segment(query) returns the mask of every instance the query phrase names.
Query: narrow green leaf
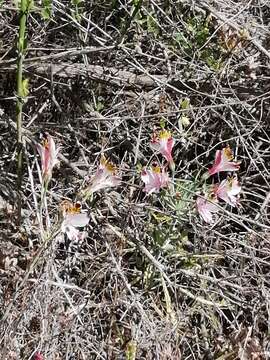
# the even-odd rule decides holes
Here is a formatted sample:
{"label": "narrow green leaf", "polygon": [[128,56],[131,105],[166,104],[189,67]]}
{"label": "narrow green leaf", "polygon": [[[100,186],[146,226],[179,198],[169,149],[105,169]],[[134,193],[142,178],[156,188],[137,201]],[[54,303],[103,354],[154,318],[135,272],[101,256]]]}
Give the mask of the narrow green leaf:
{"label": "narrow green leaf", "polygon": [[127,345],[126,348],[126,360],[134,360],[136,359],[137,345],[135,341],[131,340],[130,340]]}
{"label": "narrow green leaf", "polygon": [[29,79],[27,78],[23,80],[21,86],[21,91],[20,96],[24,98],[28,96],[29,94]]}

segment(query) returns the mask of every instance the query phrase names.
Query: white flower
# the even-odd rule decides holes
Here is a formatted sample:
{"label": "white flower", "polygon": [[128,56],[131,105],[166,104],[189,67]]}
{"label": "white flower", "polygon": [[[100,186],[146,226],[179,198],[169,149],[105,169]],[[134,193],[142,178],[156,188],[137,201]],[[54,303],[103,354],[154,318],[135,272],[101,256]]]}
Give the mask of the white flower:
{"label": "white flower", "polygon": [[227,203],[234,207],[238,204],[239,196],[240,190],[241,192],[241,187],[238,182],[237,178],[230,177],[227,179],[223,180],[220,184],[216,185],[215,186],[214,192],[217,196],[218,197]]}
{"label": "white flower", "polygon": [[170,132],[166,130],[161,130],[158,135],[154,134],[151,140],[150,145],[152,149],[162,154],[168,162],[172,165],[173,165],[172,151],[175,142]]}
{"label": "white flower", "polygon": [[144,169],[141,174],[141,178],[145,185],[144,191],[150,194],[154,192],[159,192],[160,189],[164,187],[168,186],[169,178],[168,174],[167,173],[164,168],[160,168],[159,166],[152,166],[152,169],[148,170],[149,169]]}
{"label": "white flower", "polygon": [[121,182],[121,180],[119,177],[115,175],[116,171],[116,167],[112,164],[103,156],[101,159],[100,164],[97,170],[95,175],[91,178],[90,183],[86,190],[87,193],[93,193],[105,188],[118,186]]}
{"label": "white flower", "polygon": [[200,197],[197,198],[196,203],[197,210],[204,221],[208,223],[212,223],[213,221],[213,213],[219,212],[218,211],[218,207],[214,204],[217,203],[217,198],[215,197],[207,198],[209,199],[200,196]]}
{"label": "white flower", "polygon": [[75,240],[82,240],[85,233],[81,231],[76,228],[82,228],[86,226],[89,222],[90,218],[89,217],[86,213],[82,213],[80,205],[77,203],[73,205],[72,203],[68,201],[64,201],[61,205],[61,209],[63,213],[64,218],[61,227],[61,231],[67,235],[69,239],[70,240],[74,241]]}

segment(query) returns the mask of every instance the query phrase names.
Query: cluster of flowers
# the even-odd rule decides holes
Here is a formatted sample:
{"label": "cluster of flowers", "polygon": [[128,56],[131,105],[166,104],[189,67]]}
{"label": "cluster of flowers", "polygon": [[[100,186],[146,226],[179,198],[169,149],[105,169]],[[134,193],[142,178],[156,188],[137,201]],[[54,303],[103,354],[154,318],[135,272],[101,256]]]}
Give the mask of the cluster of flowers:
{"label": "cluster of flowers", "polygon": [[[150,144],[151,148],[162,155],[166,160],[166,165],[162,166],[154,165],[149,168],[143,169],[141,173],[141,179],[145,185],[144,190],[148,195],[158,192],[169,185],[170,181],[168,173],[168,168],[174,171],[175,166],[173,161],[172,152],[175,142],[169,131],[162,129],[159,133],[155,133],[152,138]],[[208,194],[204,196],[198,196],[196,202],[196,206],[199,213],[206,223],[214,222],[212,214],[217,212],[219,208],[217,205],[219,198],[232,206],[238,205],[238,197],[241,189],[236,177],[229,177],[219,183],[212,186]],[[80,204],[77,203],[73,204],[68,201],[62,203],[61,208],[63,219],[61,228],[62,232],[66,233],[70,240],[78,240],[82,238],[82,232],[77,229],[85,227],[89,221],[88,215],[82,211]],[[120,177],[116,175],[116,167],[112,164],[102,155],[100,163],[96,172],[90,180],[89,185],[82,193],[86,198],[91,194],[105,188],[118,186],[121,181]],[[42,144],[38,144],[38,151],[41,158],[42,178],[44,182],[48,184],[52,176],[53,167],[58,163],[59,148],[57,148],[53,139],[48,133]],[[223,171],[233,172],[239,169],[239,163],[233,161],[233,156],[230,148],[228,147],[217,151],[214,164],[208,171],[210,176]]]}
{"label": "cluster of flowers", "polygon": [[[205,222],[209,223],[213,223],[213,213],[218,212],[219,208],[217,205],[219,198],[233,207],[237,206],[239,202],[239,194],[241,190],[237,177],[229,177],[219,183],[212,185],[209,192],[206,196],[198,196],[196,202],[196,207],[198,212]],[[169,177],[165,167],[153,166],[152,169],[144,169],[140,177],[145,184],[145,191],[149,194],[157,192],[162,188],[168,186],[169,182]],[[215,160],[213,166],[208,171],[209,177],[220,172],[234,172],[238,170],[241,164],[233,161],[233,156],[231,148],[227,147],[216,152]],[[155,134],[152,139],[150,144],[153,149],[164,156],[167,161],[170,168],[174,170],[174,164],[172,156],[172,151],[174,144],[174,140],[169,132],[163,129],[158,136]]]}
{"label": "cluster of flowers", "polygon": [[[63,218],[61,226],[62,232],[66,234],[70,240],[75,240],[77,241],[82,239],[85,234],[76,228],[84,228],[89,222],[90,219],[87,213],[83,212],[80,203],[73,203],[69,201],[63,201],[60,208]],[[116,175],[116,167],[112,164],[103,156],[102,157],[99,166],[95,174],[90,181],[88,187],[84,191],[84,196],[87,196],[104,188],[118,186],[122,180]],[[51,179],[53,169],[59,162],[58,157],[60,148],[57,148],[53,139],[49,134],[45,134],[45,138],[41,144],[38,144],[37,149],[41,158],[42,180],[45,187]]]}
{"label": "cluster of flowers", "polygon": [[169,182],[169,176],[167,172],[168,165],[173,171],[175,166],[172,156],[172,150],[175,142],[171,135],[171,133],[165,130],[163,130],[159,132],[159,134],[155,133],[152,138],[150,144],[151,148],[158,153],[160,153],[165,158],[167,162],[166,166],[161,167],[157,165],[153,165],[150,169],[144,169],[141,174],[141,179],[145,185],[144,191],[148,194],[154,193],[155,192],[159,192],[160,189],[168,186]]}
{"label": "cluster of flowers", "polygon": [[[233,177],[229,176],[219,183],[212,185],[207,195],[203,197],[201,196],[197,198],[196,203],[197,209],[199,213],[206,223],[213,223],[213,213],[217,213],[219,211],[218,202],[219,198],[233,207],[237,206],[239,202],[239,195],[241,190],[241,186],[240,186],[236,176]],[[215,160],[213,165],[208,171],[210,176],[220,172],[233,172],[239,170],[240,164],[231,160],[233,160],[233,155],[231,150],[228,146],[216,152]]]}

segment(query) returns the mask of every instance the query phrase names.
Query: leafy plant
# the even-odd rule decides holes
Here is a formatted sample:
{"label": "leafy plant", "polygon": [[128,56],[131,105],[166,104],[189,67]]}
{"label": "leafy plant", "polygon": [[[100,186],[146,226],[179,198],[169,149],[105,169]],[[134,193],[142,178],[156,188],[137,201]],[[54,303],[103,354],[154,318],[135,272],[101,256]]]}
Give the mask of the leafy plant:
{"label": "leafy plant", "polygon": [[[212,70],[217,71],[222,67],[222,57],[223,51],[218,41],[218,38],[215,42],[215,38],[213,35],[214,28],[211,22],[211,17],[204,18],[198,15],[192,17],[188,17],[186,21],[186,27],[181,30],[183,31],[177,31],[174,36],[172,42],[174,47],[182,49],[187,56],[192,57],[196,56],[200,60],[204,61]],[[209,40],[212,35],[211,42]]]}
{"label": "leafy plant", "polygon": [[193,202],[194,193],[198,190],[197,185],[194,181],[177,179],[174,186],[174,193],[168,192],[162,197],[162,201],[167,207],[175,212],[177,217],[182,218],[188,214],[190,210],[190,206]]}
{"label": "leafy plant", "polygon": [[44,20],[48,20],[51,19],[52,15],[52,0],[43,0],[42,5],[41,15]]}
{"label": "leafy plant", "polygon": [[78,21],[82,20],[81,19],[82,7],[84,0],[71,0],[72,4],[75,9],[75,19]]}
{"label": "leafy plant", "polygon": [[149,14],[151,15],[147,15],[146,21],[147,25],[147,31],[150,33],[155,34],[153,35],[158,36],[160,31],[160,29],[157,23],[157,22],[153,16],[153,15]]}

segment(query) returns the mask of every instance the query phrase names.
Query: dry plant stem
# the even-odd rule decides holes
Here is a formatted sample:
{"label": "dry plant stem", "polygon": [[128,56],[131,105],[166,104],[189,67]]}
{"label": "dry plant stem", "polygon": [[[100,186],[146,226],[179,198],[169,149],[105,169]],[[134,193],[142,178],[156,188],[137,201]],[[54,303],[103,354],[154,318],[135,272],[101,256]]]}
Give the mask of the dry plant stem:
{"label": "dry plant stem", "polygon": [[66,292],[64,287],[62,286],[61,286],[63,282],[61,280],[58,275],[56,270],[54,266],[52,268],[52,272],[57,281],[57,282],[60,286],[60,288],[62,292],[70,306],[74,314],[78,319],[78,320],[83,327],[83,322],[79,314],[79,312],[74,306],[72,300],[69,296],[67,292]]}
{"label": "dry plant stem", "polygon": [[43,230],[43,226],[42,217],[43,209],[45,206],[46,213],[47,215],[47,208],[46,195],[48,187],[48,181],[44,179],[42,181],[41,197],[40,208],[40,214],[39,214],[41,221],[41,226]]}
{"label": "dry plant stem", "polygon": [[[137,237],[135,238],[134,239],[134,243],[130,241],[129,241],[134,247],[135,243],[139,248],[141,252],[145,255],[160,273],[164,280],[166,280],[168,284],[172,287],[176,286],[180,293],[185,296],[201,304],[206,305],[217,308],[227,308],[230,306],[227,304],[222,304],[207,300],[200,296],[197,296],[191,293],[189,290],[185,289],[179,285],[175,284],[173,284],[166,273],[165,273],[163,265],[157,260],[155,258],[149,251],[141,242]],[[106,224],[119,238],[123,239],[126,237],[116,229],[110,224]]]}
{"label": "dry plant stem", "polygon": [[188,297],[195,301],[200,303],[204,305],[206,305],[217,308],[227,308],[230,306],[227,304],[215,303],[215,302],[207,300],[200,296],[197,296],[192,293],[188,290],[178,285],[172,283],[168,276],[164,271],[163,265],[159,263],[151,253],[147,250],[145,246],[137,242],[136,243],[138,244],[139,248],[148,258],[152,263],[159,271],[164,279],[168,282],[168,284],[172,287],[176,286],[179,291],[183,295]]}
{"label": "dry plant stem", "polygon": [[22,130],[23,106],[23,97],[24,93],[23,88],[23,63],[25,47],[25,41],[26,25],[28,5],[28,0],[21,0],[19,31],[18,48],[17,74],[17,97],[16,110],[17,132],[17,183],[18,201],[17,205],[18,215],[17,222],[19,226],[21,222],[21,208],[22,204],[21,193],[22,175],[23,155]]}
{"label": "dry plant stem", "polygon": [[[30,63],[37,62],[39,63],[44,61],[48,61],[65,58],[70,59],[70,58],[94,53],[95,54],[101,52],[105,52],[113,50],[116,46],[110,46],[106,47],[86,47],[82,49],[72,49],[65,51],[58,52],[55,54],[46,55],[42,56],[29,58],[25,59],[24,63]],[[0,67],[1,66],[14,64],[16,60],[12,59],[11,60],[1,61]]]}
{"label": "dry plant stem", "polygon": [[[25,275],[20,284],[17,288],[15,293],[13,297],[7,306],[3,315],[1,319],[0,324],[5,322],[14,303],[18,297],[20,293],[20,291],[23,287],[26,282],[28,281],[29,277],[34,270],[37,264],[43,253],[56,236],[59,234],[60,230],[60,225],[57,223],[55,227],[52,230],[46,237],[46,234],[42,240],[42,241],[41,245],[31,263],[29,266],[28,270],[26,271]],[[41,235],[43,238],[43,233]],[[1,338],[0,341],[1,343]]]}
{"label": "dry plant stem", "polygon": [[[26,65],[26,60],[24,61],[26,70],[29,75],[46,76],[50,73],[57,78],[75,78],[78,76],[87,76],[93,80],[102,83],[106,83],[120,87],[124,86],[128,89],[142,89],[150,90],[157,87],[158,85],[175,92],[182,96],[186,96],[186,91],[191,91],[197,94],[216,100],[216,96],[211,94],[210,89],[214,90],[210,82],[204,82],[204,85],[197,89],[195,79],[190,79],[187,81],[182,81],[177,74],[169,77],[165,74],[157,74],[153,75],[137,62],[126,61],[129,66],[135,67],[136,71],[123,70],[116,67],[109,67],[92,64],[83,65],[80,63],[56,63],[52,64],[48,62],[38,62],[36,61],[32,63],[29,58],[29,64]],[[234,90],[239,97],[243,93],[251,95],[253,97],[244,101],[248,103],[256,101],[265,94],[259,90],[254,93],[254,89],[243,88],[235,86]],[[204,108],[214,108],[225,107],[236,104],[243,104],[243,101],[234,101],[229,103],[212,105]],[[0,64],[0,72],[7,71],[14,71],[13,64],[7,67]],[[222,90],[226,98],[228,95],[228,88],[224,86]],[[128,57],[128,51],[124,48],[122,49]],[[188,111],[186,110],[180,110],[179,113]],[[220,95],[219,100],[224,100]],[[205,92],[207,86],[209,91]],[[196,110],[195,106],[192,110]]]}
{"label": "dry plant stem", "polygon": [[[213,16],[219,19],[225,23],[223,24],[228,24],[230,27],[239,32],[240,30],[236,23],[232,22],[232,21],[216,11],[215,10],[215,9],[203,1],[199,3],[199,5],[206,10],[212,14],[213,14]],[[255,39],[253,38],[249,35],[248,34],[246,39],[252,43],[259,51],[265,55],[270,59],[270,52],[264,47]]]}

